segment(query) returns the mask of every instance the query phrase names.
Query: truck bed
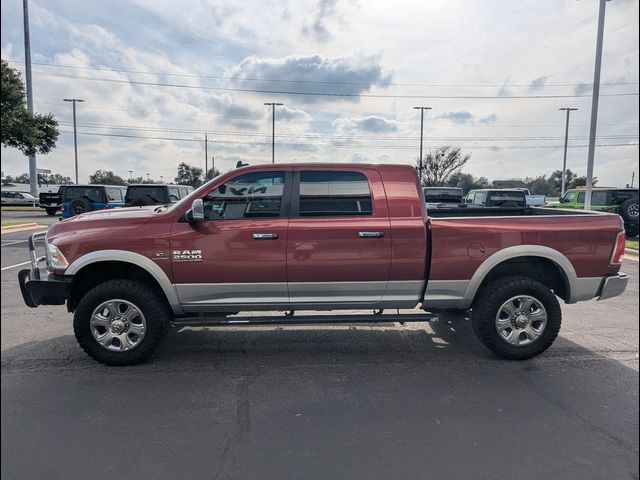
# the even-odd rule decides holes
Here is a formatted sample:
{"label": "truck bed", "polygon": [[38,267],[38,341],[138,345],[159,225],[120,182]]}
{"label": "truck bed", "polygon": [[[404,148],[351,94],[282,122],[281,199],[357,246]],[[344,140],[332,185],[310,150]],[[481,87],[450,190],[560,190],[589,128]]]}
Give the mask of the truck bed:
{"label": "truck bed", "polygon": [[602,212],[587,211],[583,210],[537,207],[498,208],[468,207],[464,207],[453,208],[428,209],[428,216],[435,219],[443,218],[478,217],[505,217],[540,216],[557,216],[602,215]]}

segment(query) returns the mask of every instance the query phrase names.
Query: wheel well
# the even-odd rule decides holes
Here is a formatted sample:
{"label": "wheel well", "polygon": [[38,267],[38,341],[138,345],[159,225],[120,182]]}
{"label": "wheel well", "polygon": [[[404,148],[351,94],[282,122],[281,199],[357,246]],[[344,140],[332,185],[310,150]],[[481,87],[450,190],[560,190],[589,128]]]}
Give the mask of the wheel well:
{"label": "wheel well", "polygon": [[569,281],[565,273],[560,266],[551,260],[542,257],[528,256],[523,257],[518,257],[507,260],[497,265],[486,275],[476,293],[476,299],[480,291],[491,282],[496,279],[501,277],[519,275],[531,278],[549,286],[554,293],[564,301],[568,300],[570,292]]}
{"label": "wheel well", "polygon": [[71,285],[71,291],[67,305],[68,312],[73,312],[81,299],[87,292],[98,285],[110,280],[121,279],[125,279],[137,280],[146,284],[157,290],[165,299],[165,294],[156,279],[147,271],[141,267],[131,263],[119,261],[102,261],[87,265],[74,275]]}

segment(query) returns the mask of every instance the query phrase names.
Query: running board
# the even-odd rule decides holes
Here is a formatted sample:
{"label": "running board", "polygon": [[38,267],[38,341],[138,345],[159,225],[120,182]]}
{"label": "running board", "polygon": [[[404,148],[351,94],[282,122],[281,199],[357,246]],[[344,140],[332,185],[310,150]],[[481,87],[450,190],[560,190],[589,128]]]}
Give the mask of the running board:
{"label": "running board", "polygon": [[340,315],[306,315],[290,316],[286,315],[280,316],[213,317],[202,316],[198,317],[185,317],[173,319],[172,326],[177,327],[193,326],[194,327],[240,325],[293,325],[316,324],[343,324],[366,323],[386,323],[427,322],[437,320],[437,315],[429,313],[419,313],[415,314],[362,314]]}

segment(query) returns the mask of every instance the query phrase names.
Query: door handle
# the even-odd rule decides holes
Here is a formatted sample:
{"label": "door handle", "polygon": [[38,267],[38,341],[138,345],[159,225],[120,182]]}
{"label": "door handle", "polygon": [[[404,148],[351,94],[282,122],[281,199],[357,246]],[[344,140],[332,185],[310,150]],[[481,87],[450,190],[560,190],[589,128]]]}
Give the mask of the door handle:
{"label": "door handle", "polygon": [[256,240],[263,240],[276,239],[278,238],[278,234],[272,233],[254,233],[253,235],[252,233],[252,238]]}
{"label": "door handle", "polygon": [[379,238],[384,236],[384,232],[368,231],[362,231],[357,235],[362,238]]}

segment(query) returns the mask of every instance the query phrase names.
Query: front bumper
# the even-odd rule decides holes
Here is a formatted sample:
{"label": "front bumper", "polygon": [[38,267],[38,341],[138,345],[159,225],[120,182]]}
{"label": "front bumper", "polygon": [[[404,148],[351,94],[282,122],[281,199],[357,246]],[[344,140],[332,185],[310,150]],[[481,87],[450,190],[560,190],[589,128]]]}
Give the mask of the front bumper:
{"label": "front bumper", "polygon": [[622,294],[625,290],[627,286],[629,278],[627,274],[621,272],[614,276],[607,277],[603,280],[602,285],[600,289],[600,294],[597,300],[603,300],[611,298]]}
{"label": "front bumper", "polygon": [[43,231],[30,235],[28,242],[28,246],[31,265],[31,269],[27,269],[21,270],[18,274],[19,285],[25,304],[30,307],[34,308],[40,305],[64,305],[70,293],[71,285],[71,277],[62,276],[50,274],[42,280],[39,264],[45,260],[45,257],[38,257],[36,251],[35,243],[38,238],[45,237],[46,243],[46,235]]}
{"label": "front bumper", "polygon": [[18,276],[20,288],[25,304],[29,307],[35,308],[40,305],[64,305],[70,293],[71,285],[71,278],[51,275],[44,279],[32,279],[32,271],[28,269],[19,271]]}

